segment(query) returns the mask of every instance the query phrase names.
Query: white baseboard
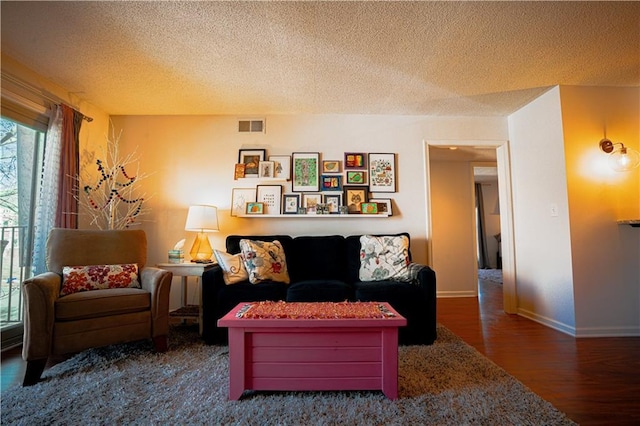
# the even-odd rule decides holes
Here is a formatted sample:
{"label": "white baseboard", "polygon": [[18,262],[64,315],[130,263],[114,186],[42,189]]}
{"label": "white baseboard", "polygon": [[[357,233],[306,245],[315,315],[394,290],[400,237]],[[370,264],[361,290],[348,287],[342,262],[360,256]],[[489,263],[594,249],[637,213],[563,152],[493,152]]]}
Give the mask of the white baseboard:
{"label": "white baseboard", "polygon": [[578,327],[577,330],[576,337],[640,337],[640,327],[632,327]]}
{"label": "white baseboard", "polygon": [[437,291],[437,298],[446,298],[467,297],[477,297],[478,295],[476,291],[471,290],[469,291]]}
{"label": "white baseboard", "polygon": [[522,316],[569,335],[577,338],[600,337],[636,337],[640,336],[640,326],[593,327],[574,327],[552,319],[539,315],[527,310],[522,309],[518,309],[518,315]]}
{"label": "white baseboard", "polygon": [[517,314],[526,318],[544,325],[548,327],[572,336],[576,337],[576,332],[575,327],[566,324],[558,321],[535,313],[518,307]]}

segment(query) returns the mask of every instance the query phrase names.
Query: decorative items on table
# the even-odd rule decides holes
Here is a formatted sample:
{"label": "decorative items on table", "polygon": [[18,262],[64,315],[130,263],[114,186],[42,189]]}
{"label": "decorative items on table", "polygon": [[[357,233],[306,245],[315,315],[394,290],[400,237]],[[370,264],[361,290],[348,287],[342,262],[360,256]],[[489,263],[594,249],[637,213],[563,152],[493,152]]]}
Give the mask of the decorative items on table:
{"label": "decorative items on table", "polygon": [[183,240],[178,241],[174,247],[174,248],[168,251],[168,263],[173,263],[178,264],[184,262],[184,253],[183,246],[184,248],[185,239],[181,239]]}
{"label": "decorative items on table", "polygon": [[217,207],[210,205],[195,205],[189,207],[188,215],[186,221],[185,230],[190,231],[199,232],[190,251],[191,261],[198,263],[209,263],[213,254],[213,250],[210,244],[207,232],[216,232],[219,230],[217,214]]}

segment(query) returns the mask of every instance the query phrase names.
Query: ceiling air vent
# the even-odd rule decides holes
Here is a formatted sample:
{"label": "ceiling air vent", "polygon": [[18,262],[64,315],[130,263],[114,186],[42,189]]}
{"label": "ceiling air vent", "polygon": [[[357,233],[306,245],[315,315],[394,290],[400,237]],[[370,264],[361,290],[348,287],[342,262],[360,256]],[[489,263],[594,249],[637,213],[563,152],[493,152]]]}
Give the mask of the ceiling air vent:
{"label": "ceiling air vent", "polygon": [[265,133],[265,119],[242,119],[238,121],[238,132],[243,133]]}

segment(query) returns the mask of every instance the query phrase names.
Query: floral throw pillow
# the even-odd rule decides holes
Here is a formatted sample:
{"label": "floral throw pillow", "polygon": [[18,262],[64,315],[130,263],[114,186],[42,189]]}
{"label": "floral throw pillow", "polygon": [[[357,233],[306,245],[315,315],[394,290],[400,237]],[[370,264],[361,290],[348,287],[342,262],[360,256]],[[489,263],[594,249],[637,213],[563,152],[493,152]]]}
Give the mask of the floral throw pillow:
{"label": "floral throw pillow", "polygon": [[398,236],[378,236],[364,235],[360,237],[361,248],[360,251],[360,260],[359,279],[362,281],[377,281],[388,280],[409,281],[411,277],[409,269],[409,239],[406,235]]}
{"label": "floral throw pillow", "polygon": [[257,284],[263,281],[274,281],[289,284],[290,280],[287,268],[284,250],[280,242],[276,240],[272,242],[257,241],[245,239],[240,239],[240,245],[241,251],[245,266],[249,276],[249,281],[253,284]]}
{"label": "floral throw pillow", "polygon": [[63,281],[60,295],[63,296],[78,292],[103,289],[118,288],[141,288],[138,278],[138,264],[120,264],[118,265],[101,265],[79,266],[65,266],[63,269]]}
{"label": "floral throw pillow", "polygon": [[232,255],[221,251],[214,250],[215,257],[222,270],[224,282],[228,285],[233,284],[247,280],[249,276],[245,267],[241,254]]}

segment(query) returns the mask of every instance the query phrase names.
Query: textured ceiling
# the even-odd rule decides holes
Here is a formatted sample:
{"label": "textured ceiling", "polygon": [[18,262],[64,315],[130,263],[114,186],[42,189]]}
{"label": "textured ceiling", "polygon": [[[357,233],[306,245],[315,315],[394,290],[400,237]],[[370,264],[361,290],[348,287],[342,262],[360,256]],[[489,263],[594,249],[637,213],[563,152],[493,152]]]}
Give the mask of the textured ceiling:
{"label": "textured ceiling", "polygon": [[182,2],[21,2],[1,1],[2,52],[111,114],[240,114],[244,116],[273,114],[325,113],[449,115],[503,115],[511,113],[553,85],[640,86],[640,3],[636,2]]}

